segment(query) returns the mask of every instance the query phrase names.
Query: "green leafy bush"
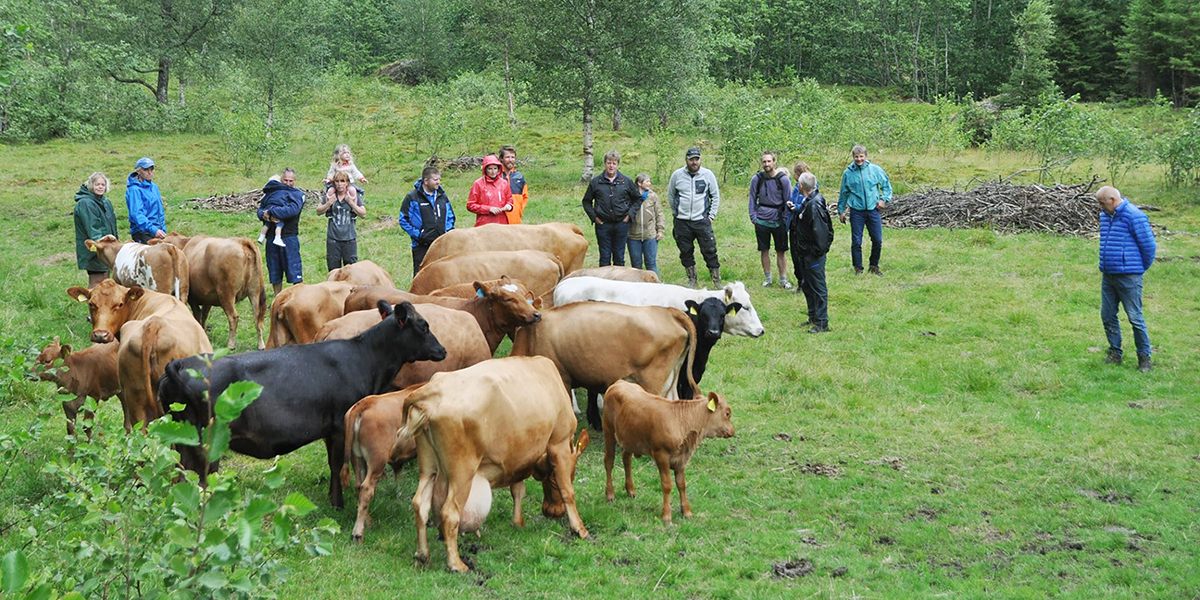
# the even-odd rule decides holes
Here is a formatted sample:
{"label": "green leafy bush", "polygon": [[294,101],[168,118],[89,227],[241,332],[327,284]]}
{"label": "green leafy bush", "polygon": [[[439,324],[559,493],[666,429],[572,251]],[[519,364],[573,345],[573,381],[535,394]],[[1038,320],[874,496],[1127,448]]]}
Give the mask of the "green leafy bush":
{"label": "green leafy bush", "polygon": [[1186,123],[1174,134],[1165,139],[1159,151],[1159,158],[1166,163],[1166,175],[1168,182],[1174,185],[1190,185],[1200,183],[1200,110],[1193,109]]}

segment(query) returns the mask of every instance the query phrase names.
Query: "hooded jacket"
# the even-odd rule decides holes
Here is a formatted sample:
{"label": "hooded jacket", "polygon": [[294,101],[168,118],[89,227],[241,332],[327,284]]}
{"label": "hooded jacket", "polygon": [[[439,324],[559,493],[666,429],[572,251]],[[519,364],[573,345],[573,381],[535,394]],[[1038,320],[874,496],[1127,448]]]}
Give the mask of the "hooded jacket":
{"label": "hooded jacket", "polygon": [[502,172],[502,177],[509,181],[514,209],[506,215],[510,224],[520,224],[522,221],[522,216],[528,201],[528,185],[522,173],[514,169],[513,171]]}
{"label": "hooded jacket", "polygon": [[142,232],[153,234],[160,230],[166,232],[164,207],[158,186],[152,181],[147,181],[139,179],[135,170],[128,175],[125,193],[131,234]]}
{"label": "hooded jacket", "polygon": [[[512,203],[512,193],[509,181],[502,176],[503,167],[501,161],[493,155],[489,155],[484,158],[481,169],[484,174],[475,181],[470,190],[467,201],[467,210],[477,215],[475,226],[493,223],[508,224],[508,215],[504,212],[492,215],[489,209],[493,207],[502,208]],[[486,174],[487,166],[495,165],[500,168],[495,178],[488,178]]]}
{"label": "hooded jacket", "polygon": [[1103,274],[1141,274],[1150,268],[1155,258],[1156,250],[1156,243],[1147,215],[1124,197],[1111,216],[1102,210],[1099,216],[1100,239],[1099,250],[1099,269]]}
{"label": "hooded jacket", "polygon": [[106,196],[97,196],[87,189],[86,185],[82,185],[74,197],[75,203],[73,211],[74,215],[77,263],[79,269],[85,269],[91,271],[107,271],[108,267],[99,259],[95,253],[87,249],[84,242],[89,239],[98,240],[108,234],[119,238],[114,207]]}
{"label": "hooded jacket", "polygon": [[643,199],[631,222],[627,239],[635,241],[641,241],[657,239],[665,232],[665,218],[659,197],[652,191],[646,191],[641,194]]}
{"label": "hooded jacket", "polygon": [[281,220],[283,224],[282,233],[283,237],[293,237],[298,235],[298,228],[299,216],[303,208],[304,200],[304,192],[299,189],[286,185],[279,181],[272,179],[263,188],[264,195],[261,200],[257,215],[259,219],[263,219],[264,212],[269,210],[272,216]]}
{"label": "hooded jacket", "polygon": [[423,188],[422,180],[418,179],[414,186],[414,190],[410,191],[403,200],[399,215],[399,224],[412,240],[411,247],[421,245],[427,246],[447,231],[454,229],[455,223],[455,216],[451,205],[446,194],[440,185],[437,189],[432,203]]}

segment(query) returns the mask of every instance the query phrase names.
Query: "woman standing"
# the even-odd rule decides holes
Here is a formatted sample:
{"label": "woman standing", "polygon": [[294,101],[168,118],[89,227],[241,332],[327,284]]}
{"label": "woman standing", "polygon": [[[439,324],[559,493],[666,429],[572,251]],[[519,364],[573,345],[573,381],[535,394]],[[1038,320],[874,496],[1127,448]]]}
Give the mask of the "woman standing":
{"label": "woman standing", "polygon": [[109,180],[102,172],[94,172],[75,194],[74,216],[77,260],[77,267],[88,272],[88,289],[92,288],[108,276],[108,268],[85,244],[86,239],[98,240],[107,235],[118,236],[114,207],[105,195],[109,188]]}

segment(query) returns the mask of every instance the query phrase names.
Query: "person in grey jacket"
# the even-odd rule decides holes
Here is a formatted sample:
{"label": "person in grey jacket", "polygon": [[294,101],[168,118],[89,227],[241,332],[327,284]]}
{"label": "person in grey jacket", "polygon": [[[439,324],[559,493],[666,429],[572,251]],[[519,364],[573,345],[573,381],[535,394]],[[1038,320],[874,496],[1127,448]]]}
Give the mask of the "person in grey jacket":
{"label": "person in grey jacket", "polygon": [[715,288],[721,286],[720,265],[712,224],[718,212],[720,200],[720,194],[717,180],[712,171],[701,166],[701,153],[699,148],[693,147],[686,152],[686,166],[678,169],[670,177],[667,188],[668,201],[673,217],[673,236],[679,249],[681,262],[687,273],[689,287],[698,286],[693,244],[698,243]]}

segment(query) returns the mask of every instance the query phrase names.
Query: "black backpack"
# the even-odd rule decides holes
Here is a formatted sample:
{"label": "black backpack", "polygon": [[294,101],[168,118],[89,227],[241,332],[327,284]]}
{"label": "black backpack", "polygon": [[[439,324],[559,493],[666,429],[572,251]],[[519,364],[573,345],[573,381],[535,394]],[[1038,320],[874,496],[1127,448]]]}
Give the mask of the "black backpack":
{"label": "black backpack", "polygon": [[[770,208],[778,208],[784,206],[788,196],[788,191],[782,182],[782,178],[787,175],[785,171],[777,169],[777,174],[773,177],[767,177],[764,172],[760,171],[757,175],[756,196],[759,205]],[[769,199],[763,195],[763,188],[767,180],[774,181],[781,192],[780,196],[781,200],[779,203],[771,204]]]}

